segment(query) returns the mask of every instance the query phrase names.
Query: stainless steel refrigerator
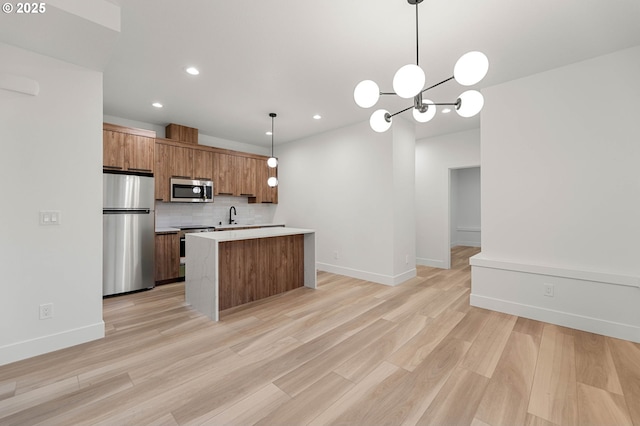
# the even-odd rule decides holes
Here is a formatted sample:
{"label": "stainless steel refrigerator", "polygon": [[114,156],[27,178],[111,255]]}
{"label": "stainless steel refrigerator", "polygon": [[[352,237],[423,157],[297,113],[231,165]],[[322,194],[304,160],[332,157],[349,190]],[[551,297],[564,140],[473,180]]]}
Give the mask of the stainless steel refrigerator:
{"label": "stainless steel refrigerator", "polygon": [[103,173],[103,295],[111,295],[151,288],[155,286],[154,269],[154,249],[155,227],[154,200],[154,178],[149,176],[109,173]]}

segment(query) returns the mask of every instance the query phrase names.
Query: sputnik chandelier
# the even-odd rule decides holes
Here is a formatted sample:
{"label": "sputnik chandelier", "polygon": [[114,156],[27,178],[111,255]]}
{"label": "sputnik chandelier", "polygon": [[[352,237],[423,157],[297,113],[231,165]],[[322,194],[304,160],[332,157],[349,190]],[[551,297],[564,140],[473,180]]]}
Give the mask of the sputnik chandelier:
{"label": "sputnik chandelier", "polygon": [[488,59],[483,53],[476,51],[469,52],[460,57],[454,67],[454,75],[430,87],[424,88],[426,78],[424,72],[419,66],[418,9],[418,5],[424,0],[407,0],[410,5],[416,5],[416,64],[409,64],[402,67],[397,71],[393,79],[393,86],[394,92],[380,92],[379,86],[373,80],[364,80],[357,85],[354,91],[354,99],[357,105],[363,108],[369,108],[375,105],[381,95],[395,95],[407,99],[413,98],[414,102],[412,106],[392,114],[384,109],[378,109],[370,117],[370,127],[377,132],[384,132],[389,129],[392,123],[392,117],[413,108],[413,119],[422,123],[430,121],[435,115],[437,106],[452,106],[461,117],[472,117],[479,113],[483,106],[484,99],[481,93],[475,90],[467,90],[460,95],[454,103],[436,103],[428,99],[423,98],[423,93],[453,79],[463,86],[472,86],[484,78],[488,70]]}

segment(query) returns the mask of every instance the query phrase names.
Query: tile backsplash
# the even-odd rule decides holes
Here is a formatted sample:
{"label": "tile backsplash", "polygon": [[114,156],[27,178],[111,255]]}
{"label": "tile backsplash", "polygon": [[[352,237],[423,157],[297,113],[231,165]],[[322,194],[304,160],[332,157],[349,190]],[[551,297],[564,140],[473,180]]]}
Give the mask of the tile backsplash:
{"label": "tile backsplash", "polygon": [[229,223],[229,213],[231,205],[235,207],[237,213],[233,219],[239,224],[255,224],[272,223],[275,212],[276,205],[270,204],[249,204],[247,198],[226,196],[214,196],[214,203],[172,203],[156,202],[155,208],[156,222],[156,227],[161,228],[174,226],[199,225],[210,226]]}

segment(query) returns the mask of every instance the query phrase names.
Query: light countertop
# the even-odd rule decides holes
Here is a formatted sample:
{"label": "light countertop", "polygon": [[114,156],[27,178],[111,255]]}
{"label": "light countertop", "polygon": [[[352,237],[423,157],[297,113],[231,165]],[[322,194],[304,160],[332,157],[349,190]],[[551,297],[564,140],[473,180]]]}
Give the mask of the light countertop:
{"label": "light countertop", "polygon": [[175,233],[180,231],[180,229],[176,228],[166,227],[163,227],[159,228],[155,228],[155,233]]}
{"label": "light countertop", "polygon": [[[256,224],[235,224],[231,225],[227,224],[219,225],[205,225],[211,228],[215,228],[217,230],[232,230],[240,228],[258,228],[279,227],[283,227],[286,225],[283,223],[260,223]],[[155,233],[171,233],[178,232],[181,230],[179,228],[169,227],[155,227]]]}
{"label": "light countertop", "polygon": [[217,230],[231,230],[239,228],[251,228],[274,227],[283,227],[286,225],[283,223],[264,223],[260,224],[235,224],[231,225],[227,224],[219,225],[212,226]]}
{"label": "light countertop", "polygon": [[304,234],[312,234],[316,232],[314,230],[297,228],[277,227],[268,227],[266,228],[246,229],[196,233],[187,234],[187,238],[204,238],[214,240],[219,242],[226,241],[231,241],[249,239],[264,238],[291,235]]}

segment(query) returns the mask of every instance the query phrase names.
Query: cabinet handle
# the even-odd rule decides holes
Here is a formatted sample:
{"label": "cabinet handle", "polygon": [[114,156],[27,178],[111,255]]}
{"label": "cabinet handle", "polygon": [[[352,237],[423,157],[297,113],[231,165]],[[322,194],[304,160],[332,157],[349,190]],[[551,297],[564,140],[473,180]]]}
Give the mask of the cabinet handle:
{"label": "cabinet handle", "polygon": [[255,195],[250,193],[241,193],[240,196],[244,196],[255,197]]}
{"label": "cabinet handle", "polygon": [[110,169],[118,170],[122,170],[124,168],[117,166],[109,166],[103,165],[103,168]]}
{"label": "cabinet handle", "polygon": [[187,179],[191,179],[191,177],[189,176],[183,176],[173,175],[172,178],[178,178]]}
{"label": "cabinet handle", "polygon": [[152,172],[152,170],[151,169],[135,168],[129,168],[128,170],[144,172]]}
{"label": "cabinet handle", "polygon": [[219,191],[218,195],[227,195],[232,196],[233,194],[234,193],[220,192]]}

